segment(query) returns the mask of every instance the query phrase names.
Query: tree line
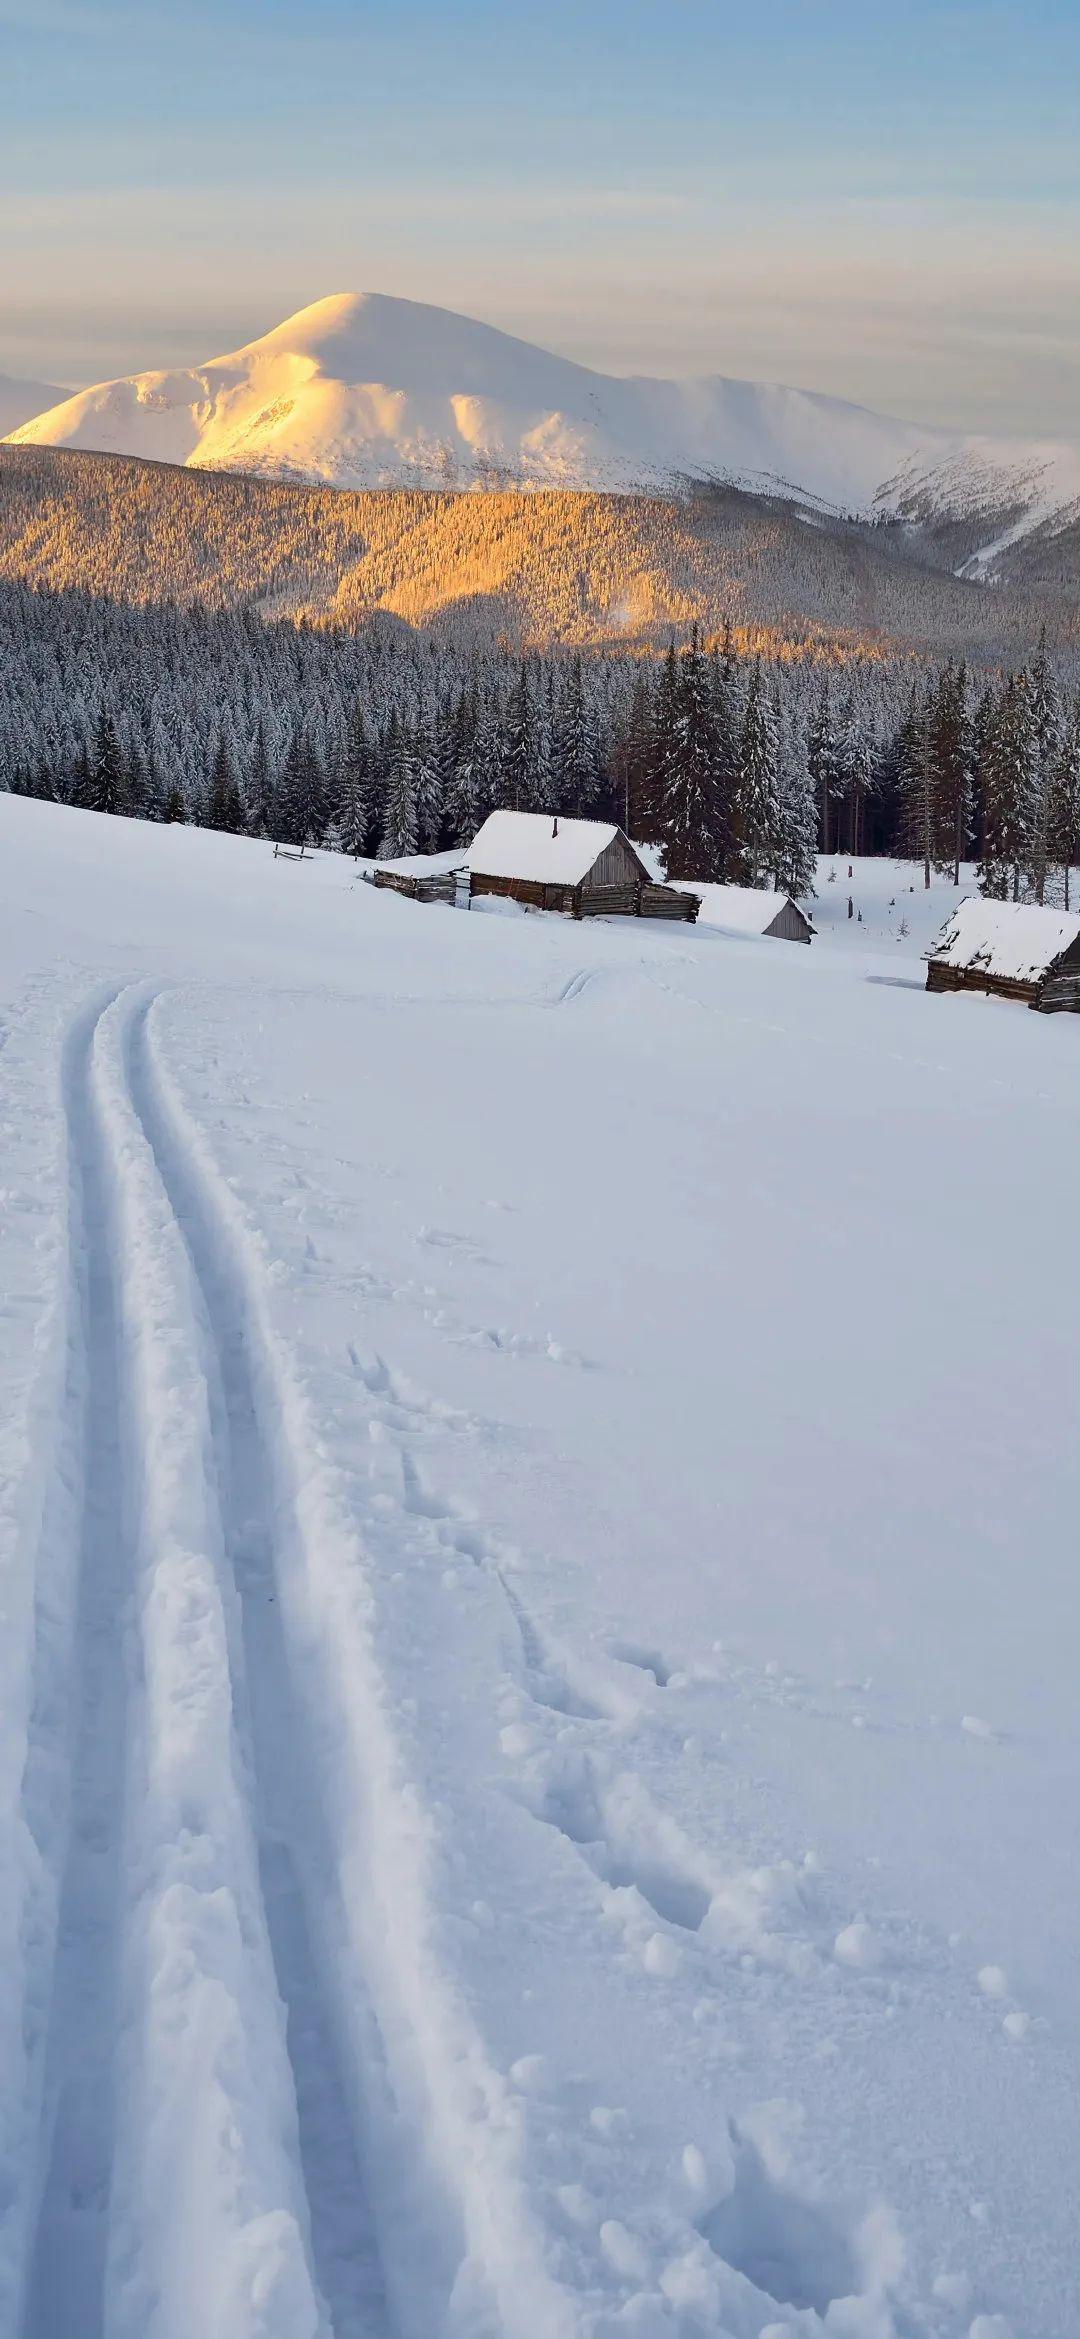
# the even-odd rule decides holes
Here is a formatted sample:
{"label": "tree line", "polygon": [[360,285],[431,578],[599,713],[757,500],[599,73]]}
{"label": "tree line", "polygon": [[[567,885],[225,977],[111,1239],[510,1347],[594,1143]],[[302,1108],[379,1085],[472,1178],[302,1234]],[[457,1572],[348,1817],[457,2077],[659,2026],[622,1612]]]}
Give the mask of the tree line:
{"label": "tree line", "polygon": [[985,890],[1018,898],[1059,898],[1080,855],[1080,701],[1056,673],[1044,640],[1025,669],[1001,674],[905,659],[783,661],[739,653],[730,627],[708,646],[694,634],[660,658],[613,652],[519,654],[505,644],[467,647],[377,617],[353,630],[264,621],[250,611],[129,605],[104,596],[0,584],[0,786],[104,812],[175,821],[388,858],[466,846],[487,812],[500,805],[617,820],[633,837],[662,846],[670,875],[810,891],[817,853],[899,852],[940,870],[977,856]]}

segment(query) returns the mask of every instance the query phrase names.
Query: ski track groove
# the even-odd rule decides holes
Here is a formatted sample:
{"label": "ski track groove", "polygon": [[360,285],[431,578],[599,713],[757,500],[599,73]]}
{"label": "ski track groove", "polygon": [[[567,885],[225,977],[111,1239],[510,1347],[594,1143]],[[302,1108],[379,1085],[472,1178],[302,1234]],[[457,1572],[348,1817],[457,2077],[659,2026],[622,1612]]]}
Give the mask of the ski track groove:
{"label": "ski track groove", "polygon": [[234,1700],[248,1772],[262,1899],[275,1977],[286,2018],[286,2041],[295,2092],[303,2182],[309,2215],[314,2272],[329,2314],[333,2339],[393,2339],[363,2168],[362,2152],[341,2076],[342,2056],[314,1946],[315,1931],[340,1930],[342,1919],[318,1881],[334,1872],[294,1696],[277,1595],[272,1461],[266,1450],[246,1351],[242,1304],[233,1292],[220,1244],[200,1204],[196,1175],[185,1169],[163,1127],[146,1058],[146,1027],[153,1000],[144,1000],[126,1028],[125,1059],[129,1097],[181,1235],[192,1276],[202,1329],[227,1578],[224,1592],[231,1623]]}
{"label": "ski track groove", "polygon": [[242,1310],[233,1308],[210,1220],[199,1211],[197,1171],[184,1175],[165,1139],[144,1055],[151,996],[118,991],[75,1019],[64,1042],[61,1079],[68,1168],[68,1349],[54,1470],[56,1511],[69,1522],[65,1566],[51,1565],[37,1595],[35,1682],[23,1806],[45,1870],[55,1875],[55,1928],[44,1998],[36,2148],[21,2297],[11,2329],[22,2339],[109,2339],[111,2191],[118,2139],[115,2095],[125,1931],[131,1920],[123,1872],[127,1788],[135,1776],[138,1706],[146,1689],[134,1643],[141,1454],[128,1438],[135,1364],[124,1314],[125,1253],[116,1175],[125,1173],[94,1076],[100,1026],[113,1009],[120,1013],[125,1103],[146,1146],[190,1269],[203,1357],[221,1528],[231,1696],[257,1854],[261,1903],[285,2028],[314,2275],[327,2314],[326,2339],[396,2339],[384,2287],[356,2120],[345,2093],[342,2056],[313,1942],[344,1929],[295,1703],[275,1592],[273,1481],[245,1351]]}
{"label": "ski track groove", "polygon": [[112,2149],[112,2055],[117,2013],[119,1900],[127,1689],[122,1633],[115,1627],[131,1604],[133,1557],[120,1445],[120,1316],[103,1125],[92,1093],[91,1050],[111,998],[77,1023],[65,1047],[61,1081],[68,1156],[68,1339],[61,1468],[76,1454],[78,1515],[68,1676],[55,1643],[65,1630],[39,1594],[35,1700],[25,1797],[31,1826],[46,1861],[50,1842],[59,1847],[59,1902],[45,2045],[37,2186],[21,2327],[27,2339],[101,2339]]}

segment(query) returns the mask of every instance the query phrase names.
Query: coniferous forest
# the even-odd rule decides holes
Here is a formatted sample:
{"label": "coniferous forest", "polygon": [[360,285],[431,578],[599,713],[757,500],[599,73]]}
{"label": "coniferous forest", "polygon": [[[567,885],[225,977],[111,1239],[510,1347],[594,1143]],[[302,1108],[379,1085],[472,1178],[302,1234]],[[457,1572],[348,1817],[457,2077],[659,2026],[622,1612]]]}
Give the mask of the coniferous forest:
{"label": "coniferous forest", "polygon": [[495,805],[603,817],[664,848],[669,876],[811,891],[817,852],[897,853],[949,871],[975,856],[984,890],[1003,897],[1075,901],[1080,848],[1080,694],[1058,673],[1044,638],[1013,672],[903,656],[747,656],[729,630],[703,641],[695,631],[660,656],[613,650],[520,652],[495,644],[469,646],[377,617],[352,630],[193,604],[133,606],[100,595],[0,584],[0,787],[98,811],[180,822],[387,858],[464,846]]}

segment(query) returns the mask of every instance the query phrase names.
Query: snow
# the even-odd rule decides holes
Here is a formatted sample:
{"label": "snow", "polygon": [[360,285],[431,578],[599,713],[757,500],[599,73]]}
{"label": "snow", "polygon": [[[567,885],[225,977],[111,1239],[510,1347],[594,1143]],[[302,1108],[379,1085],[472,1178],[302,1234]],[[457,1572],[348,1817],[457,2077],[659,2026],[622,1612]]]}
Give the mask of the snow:
{"label": "snow", "polygon": [[[691,380],[608,377],[442,308],[377,294],[341,293],[316,301],[254,342],[193,368],[154,371],[89,387],[8,430],[16,443],[87,448],[169,462],[363,488],[394,486],[445,488],[491,485],[679,492],[689,479],[730,481],[752,490],[810,501],[840,513],[895,511],[910,504],[983,518],[1007,508],[1014,534],[1080,507],[1080,452],[1075,447],[995,441],[928,429],[813,392],[714,376]],[[1018,524],[1010,517],[1018,503],[1027,516]]]}
{"label": "snow", "polygon": [[929,953],[934,959],[958,968],[981,971],[1000,978],[1029,982],[1042,976],[1062,953],[1080,942],[1080,915],[1051,908],[991,900],[973,894],[959,903]]}
{"label": "snow", "polygon": [[616,826],[589,820],[498,810],[489,815],[468,849],[467,866],[477,875],[506,879],[513,878],[557,885],[575,886],[587,876],[600,854],[612,844],[619,832]]}
{"label": "snow", "polygon": [[1077,1850],[1075,1309],[1070,1281],[1079,1108],[1069,1020],[927,996],[920,954],[956,894],[896,864],[822,865],[813,951],[783,951],[714,928],[479,916],[375,891],[337,856],[276,863],[266,846],[0,798],[0,2339],[653,2339],[1072,2338],[1080,2316],[1073,2187],[1080,2016],[1072,1895]]}

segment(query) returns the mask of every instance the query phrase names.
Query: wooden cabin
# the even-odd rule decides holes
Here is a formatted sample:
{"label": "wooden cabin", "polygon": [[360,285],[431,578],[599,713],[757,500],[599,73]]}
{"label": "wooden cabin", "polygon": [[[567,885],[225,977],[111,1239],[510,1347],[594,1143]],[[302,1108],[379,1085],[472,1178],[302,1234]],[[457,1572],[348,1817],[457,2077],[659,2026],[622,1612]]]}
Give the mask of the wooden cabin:
{"label": "wooden cabin", "polygon": [[928,955],[927,990],[936,992],[970,990],[1016,999],[1047,1013],[1069,1008],[1080,1013],[1080,915],[1030,904],[1017,904],[972,895],[958,904]]}
{"label": "wooden cabin", "polygon": [[809,945],[815,932],[810,919],[792,898],[779,892],[733,885],[710,883],[699,888],[704,922],[730,934],[776,938]]}
{"label": "wooden cabin", "polygon": [[467,854],[471,896],[496,895],[533,907],[579,917],[603,915],[664,916],[691,921],[697,917],[698,899],[693,893],[654,883],[634,847],[619,826],[558,815],[497,810],[484,822]]}

